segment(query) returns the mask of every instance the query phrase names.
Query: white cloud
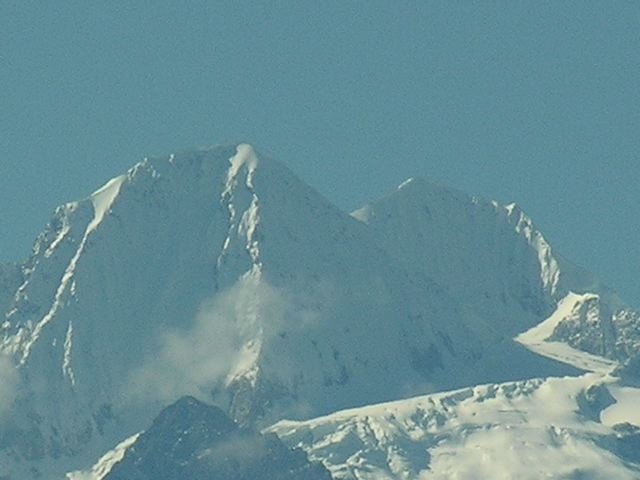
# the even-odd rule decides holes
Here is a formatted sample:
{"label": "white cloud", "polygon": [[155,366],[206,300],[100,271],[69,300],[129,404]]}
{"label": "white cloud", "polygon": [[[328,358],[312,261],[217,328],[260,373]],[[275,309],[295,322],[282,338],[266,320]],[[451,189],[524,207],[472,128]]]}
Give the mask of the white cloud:
{"label": "white cloud", "polygon": [[18,372],[10,358],[6,355],[0,353],[0,422],[10,410],[16,397],[18,392],[19,380]]}
{"label": "white cloud", "polygon": [[160,338],[156,352],[134,371],[127,386],[126,397],[131,401],[144,401],[153,400],[168,403],[183,395],[189,394],[207,400],[213,387],[225,381],[231,372],[241,373],[242,368],[250,368],[255,357],[260,354],[261,344],[277,333],[285,317],[291,312],[292,304],[284,293],[268,285],[258,277],[248,276],[238,281],[236,285],[203,304],[191,328],[184,330],[166,332]]}

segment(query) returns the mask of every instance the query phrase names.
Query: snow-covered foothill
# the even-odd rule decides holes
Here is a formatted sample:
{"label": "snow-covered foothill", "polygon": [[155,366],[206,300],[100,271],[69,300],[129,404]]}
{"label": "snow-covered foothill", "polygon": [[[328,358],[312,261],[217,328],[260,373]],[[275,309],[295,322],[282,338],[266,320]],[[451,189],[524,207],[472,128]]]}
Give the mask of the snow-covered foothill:
{"label": "snow-covered foothill", "polygon": [[537,379],[501,384],[492,384],[334,413],[328,416],[302,422],[282,421],[269,428],[291,446],[304,448],[311,460],[323,462],[337,480],[371,480],[448,479],[471,480],[479,478],[506,479],[573,478],[596,479],[635,479],[640,477],[640,451],[630,455],[625,447],[639,439],[640,426],[623,428],[615,422],[633,419],[629,412],[619,412],[616,400],[628,406],[640,403],[639,391],[620,390],[615,379],[592,373],[577,377]]}

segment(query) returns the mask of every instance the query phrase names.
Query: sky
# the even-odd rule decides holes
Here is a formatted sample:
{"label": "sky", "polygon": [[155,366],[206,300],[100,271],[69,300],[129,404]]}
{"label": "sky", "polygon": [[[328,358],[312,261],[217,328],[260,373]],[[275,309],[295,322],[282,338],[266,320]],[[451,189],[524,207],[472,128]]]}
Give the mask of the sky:
{"label": "sky", "polygon": [[587,268],[632,304],[640,307],[640,188],[640,2],[446,1],[303,1],[245,2],[152,0],[121,2],[0,0],[0,262],[25,259],[56,205],[84,197],[143,158],[198,146],[246,141],[282,162],[347,212],[386,194],[407,177],[424,176],[487,199],[517,203],[531,216],[558,252]]}

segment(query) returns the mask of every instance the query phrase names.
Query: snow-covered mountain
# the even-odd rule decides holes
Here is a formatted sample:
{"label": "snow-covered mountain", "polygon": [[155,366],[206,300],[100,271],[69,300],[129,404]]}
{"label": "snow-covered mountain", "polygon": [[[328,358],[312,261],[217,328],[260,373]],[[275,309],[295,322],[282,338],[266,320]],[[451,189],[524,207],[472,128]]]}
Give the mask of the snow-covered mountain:
{"label": "snow-covered mountain", "polygon": [[407,181],[389,196],[348,216],[276,161],[257,154],[248,144],[192,151],[144,160],[85,199],[59,207],[23,266],[0,268],[0,306],[7,306],[0,336],[2,355],[1,381],[11,387],[0,399],[11,413],[0,420],[0,476],[20,479],[84,469],[121,440],[144,429],[159,410],[187,393],[222,405],[239,423],[265,426],[282,418],[306,419],[343,409],[480,384],[573,374],[586,367],[549,348],[548,339],[620,362],[631,358],[639,345],[640,316],[584,272],[557,256],[531,222],[516,206],[486,202],[423,180]]}
{"label": "snow-covered mountain", "polygon": [[[378,244],[406,269],[418,275],[428,276],[457,294],[459,301],[484,321],[475,325],[480,328],[497,328],[507,335],[520,333],[550,316],[569,293],[589,293],[598,297],[610,312],[600,312],[603,317],[625,309],[623,302],[611,291],[597,282],[587,271],[572,264],[554,251],[528,216],[515,204],[501,205],[496,202],[479,199],[423,179],[410,179],[400,185],[396,191],[379,201],[357,210],[353,215],[370,226]],[[604,356],[615,355],[609,348]]]}

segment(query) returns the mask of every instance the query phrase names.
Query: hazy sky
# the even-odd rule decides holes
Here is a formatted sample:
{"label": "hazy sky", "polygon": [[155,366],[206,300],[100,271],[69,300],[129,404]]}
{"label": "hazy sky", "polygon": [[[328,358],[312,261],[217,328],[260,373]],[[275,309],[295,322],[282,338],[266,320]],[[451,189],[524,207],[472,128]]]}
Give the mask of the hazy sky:
{"label": "hazy sky", "polygon": [[23,259],[56,205],[85,196],[144,157],[193,146],[247,141],[287,163],[296,173],[344,209],[351,210],[386,193],[408,176],[426,176],[483,197],[521,204],[560,253],[589,268],[636,306],[640,305],[640,44],[640,2],[488,2],[314,1],[280,2],[148,1],[121,2],[0,0],[0,261]]}

